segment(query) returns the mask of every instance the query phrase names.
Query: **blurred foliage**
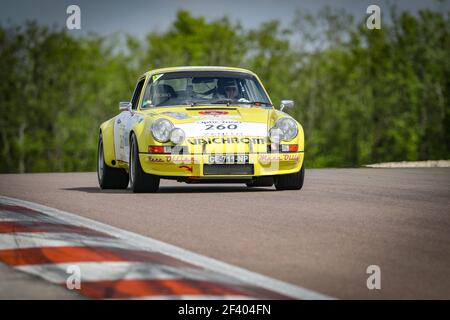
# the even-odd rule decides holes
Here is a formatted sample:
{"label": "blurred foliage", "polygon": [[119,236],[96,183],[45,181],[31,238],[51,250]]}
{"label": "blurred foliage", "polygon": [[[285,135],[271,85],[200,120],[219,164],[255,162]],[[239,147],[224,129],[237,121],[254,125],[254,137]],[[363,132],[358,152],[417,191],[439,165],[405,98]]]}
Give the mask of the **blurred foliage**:
{"label": "blurred foliage", "polygon": [[416,14],[392,11],[389,25],[383,21],[382,30],[367,30],[364,20],[358,21],[343,11],[326,8],[314,16],[298,12],[289,27],[285,28],[277,21],[270,21],[253,30],[247,30],[225,18],[209,22],[202,17],[195,17],[185,11],[179,11],[173,25],[166,32],[150,32],[143,42],[129,35],[124,48],[118,38],[97,36],[73,37],[67,30],[43,27],[31,22],[23,26],[0,26],[0,172],[80,171],[95,170],[98,130],[99,124],[118,113],[117,103],[130,97],[138,76],[145,71],[160,67],[190,65],[222,65],[248,68],[258,73],[276,106],[281,99],[295,99],[296,109],[287,111],[304,126],[306,138],[306,161],[308,167],[354,167],[362,164],[387,161],[440,159],[450,159],[450,108],[449,104],[450,74],[450,34],[449,13],[421,10]]}

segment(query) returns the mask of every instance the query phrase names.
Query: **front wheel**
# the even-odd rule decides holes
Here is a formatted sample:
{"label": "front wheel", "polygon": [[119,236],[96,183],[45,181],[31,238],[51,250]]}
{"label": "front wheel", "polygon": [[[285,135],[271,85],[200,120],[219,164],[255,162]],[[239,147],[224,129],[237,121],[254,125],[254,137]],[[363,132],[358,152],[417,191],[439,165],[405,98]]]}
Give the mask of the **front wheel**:
{"label": "front wheel", "polygon": [[97,158],[97,167],[98,181],[101,189],[126,189],[128,185],[129,181],[128,175],[125,169],[109,167],[105,162],[104,157],[104,149],[102,135],[100,134],[99,138]]}
{"label": "front wheel", "polygon": [[300,171],[296,173],[284,175],[277,176],[275,180],[275,186],[277,190],[299,190],[302,188],[304,181],[305,170],[304,165],[303,165]]}
{"label": "front wheel", "polygon": [[142,168],[140,163],[139,156],[137,140],[134,134],[131,137],[130,146],[129,169],[129,174],[130,186],[133,192],[136,193],[151,192],[153,193],[158,191],[160,182],[160,178],[157,176],[145,173]]}

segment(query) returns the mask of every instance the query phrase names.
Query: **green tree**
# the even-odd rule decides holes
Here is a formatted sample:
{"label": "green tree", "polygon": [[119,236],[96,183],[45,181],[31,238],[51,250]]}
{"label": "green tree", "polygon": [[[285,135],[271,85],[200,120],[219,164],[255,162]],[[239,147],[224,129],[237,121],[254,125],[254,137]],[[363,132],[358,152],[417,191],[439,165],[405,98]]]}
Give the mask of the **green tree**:
{"label": "green tree", "polygon": [[129,34],[123,42],[119,35],[73,37],[63,29],[43,27],[31,21],[22,26],[0,26],[0,172],[80,171],[95,170],[95,158],[99,124],[117,113],[117,102],[129,99],[139,74],[154,68],[187,65],[222,65],[249,68],[259,75],[276,107],[283,98],[296,100],[296,109],[286,111],[303,123],[306,139],[306,164],[310,167],[352,167],[375,162],[450,158],[450,107],[449,103],[450,73],[450,13],[426,10],[415,13],[390,11],[390,19],[385,19],[381,30],[367,30],[364,19],[357,21],[345,11],[326,8],[315,15],[298,12],[290,25],[283,27],[279,21],[269,21],[251,30],[246,30],[226,17],[211,21],[196,17],[185,11],[179,11],[174,22],[167,31],[149,33],[143,43]]}

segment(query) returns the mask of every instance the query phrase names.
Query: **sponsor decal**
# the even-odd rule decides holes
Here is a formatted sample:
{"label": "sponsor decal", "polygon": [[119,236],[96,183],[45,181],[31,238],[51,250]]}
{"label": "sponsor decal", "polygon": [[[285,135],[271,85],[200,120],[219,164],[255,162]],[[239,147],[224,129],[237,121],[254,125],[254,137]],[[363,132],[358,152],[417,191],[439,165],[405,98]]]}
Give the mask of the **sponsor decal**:
{"label": "sponsor decal", "polygon": [[263,162],[280,161],[298,161],[299,159],[299,155],[297,154],[264,154],[258,156],[259,161]]}
{"label": "sponsor decal", "polygon": [[193,172],[193,168],[192,166],[182,165],[184,166],[179,166],[180,169],[185,169],[190,172],[192,173]]}
{"label": "sponsor decal", "polygon": [[224,111],[213,110],[209,110],[207,111],[200,111],[199,114],[204,115],[219,116],[226,115],[230,112]]}
{"label": "sponsor decal", "polygon": [[150,162],[157,162],[162,163],[160,162],[165,162],[165,160],[163,158],[151,156],[148,156],[147,159]]}
{"label": "sponsor decal", "polygon": [[[217,119],[218,116],[212,115],[193,115],[192,118],[199,119]],[[237,118],[241,118],[240,115],[221,115],[220,118],[222,119]]]}
{"label": "sponsor decal", "polygon": [[265,138],[260,138],[262,137],[257,138],[241,137],[231,137],[227,138],[223,137],[216,137],[212,138],[191,138],[187,139],[188,143],[192,145],[216,144],[265,144],[266,140]]}
{"label": "sponsor decal", "polygon": [[152,76],[152,81],[155,82],[165,74],[157,74]]}
{"label": "sponsor decal", "polygon": [[[196,159],[194,156],[188,155],[168,155],[166,156],[148,156],[147,159],[149,162],[156,163],[172,163],[177,164],[196,163],[200,163],[200,159]],[[189,168],[185,168],[192,172],[192,168],[188,169]],[[180,166],[181,169],[184,166]]]}
{"label": "sponsor decal", "polygon": [[196,159],[194,156],[178,155],[169,155],[171,156],[166,156],[166,160],[167,162],[171,162],[176,164],[195,163],[200,163],[200,159]]}
{"label": "sponsor decal", "polygon": [[202,120],[195,122],[199,124],[212,125],[221,125],[233,124],[237,125],[242,123],[241,121],[235,120],[225,120],[219,119],[221,120],[213,119],[204,119],[206,120]]}

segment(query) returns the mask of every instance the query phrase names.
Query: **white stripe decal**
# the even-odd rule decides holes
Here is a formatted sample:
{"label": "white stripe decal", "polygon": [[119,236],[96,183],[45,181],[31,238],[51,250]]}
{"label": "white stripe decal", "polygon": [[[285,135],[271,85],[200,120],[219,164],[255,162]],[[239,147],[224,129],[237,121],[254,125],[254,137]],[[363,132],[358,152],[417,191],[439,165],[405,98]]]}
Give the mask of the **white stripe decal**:
{"label": "white stripe decal", "polygon": [[[136,248],[159,252],[166,255],[226,276],[234,278],[249,285],[259,287],[298,299],[333,299],[330,297],[305,288],[287,283],[241,268],[198,254],[189,251],[163,242],[105,224],[70,213],[45,206],[30,202],[12,198],[0,196],[0,201],[5,204],[18,205],[42,212],[57,219],[60,219],[68,223],[85,227],[109,234],[121,240],[121,243],[115,243],[120,246],[126,245],[130,249]],[[99,245],[97,240],[88,240],[94,237],[89,237],[80,243],[80,245]],[[102,245],[115,246],[114,239],[103,238]],[[33,236],[34,240],[30,240],[30,234],[22,240],[29,245],[32,245],[35,240],[36,232]],[[44,237],[39,244],[41,246],[48,246],[49,239]],[[51,240],[51,236],[49,241],[55,244],[59,241],[61,245],[66,245],[62,239]],[[67,234],[68,238],[75,240],[80,237],[79,235]],[[18,248],[17,244],[10,242],[8,245],[14,248]],[[46,234],[47,238],[51,234]],[[4,242],[0,238],[0,242]]]}
{"label": "white stripe decal", "polygon": [[[265,137],[267,134],[267,127],[266,123],[247,122],[243,122],[233,119],[204,119],[191,123],[177,124],[177,126],[185,131],[187,137],[207,137],[228,136],[249,137],[247,136],[256,137]],[[220,129],[216,128],[221,125]]]}

